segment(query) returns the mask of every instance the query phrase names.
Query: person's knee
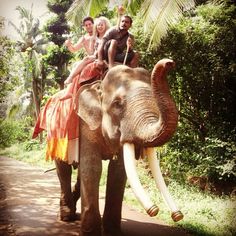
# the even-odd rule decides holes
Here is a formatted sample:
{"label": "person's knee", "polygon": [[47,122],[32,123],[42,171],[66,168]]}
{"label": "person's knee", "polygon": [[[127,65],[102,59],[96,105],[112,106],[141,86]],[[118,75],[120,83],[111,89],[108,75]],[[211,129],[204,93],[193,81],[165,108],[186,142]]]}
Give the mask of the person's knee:
{"label": "person's knee", "polygon": [[117,47],[117,41],[113,39],[112,39],[110,43],[110,45],[109,49],[113,49]]}
{"label": "person's knee", "polygon": [[134,52],[134,55],[131,61],[130,62],[130,67],[134,68],[138,66],[140,57],[140,54],[138,52]]}
{"label": "person's knee", "polygon": [[137,52],[134,52],[134,58],[135,60],[139,60],[140,56],[141,55]]}

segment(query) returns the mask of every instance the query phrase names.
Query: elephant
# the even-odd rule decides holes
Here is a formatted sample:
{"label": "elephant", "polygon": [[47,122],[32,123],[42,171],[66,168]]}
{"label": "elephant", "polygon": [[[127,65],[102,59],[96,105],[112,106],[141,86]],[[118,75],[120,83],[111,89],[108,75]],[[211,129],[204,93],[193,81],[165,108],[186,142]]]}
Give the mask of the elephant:
{"label": "elephant", "polygon": [[[170,59],[162,59],[156,63],[151,74],[142,67],[132,68],[125,65],[118,65],[110,69],[105,76],[104,79],[85,84],[79,88],[76,98],[78,105],[77,113],[80,119],[79,126],[80,135],[79,140],[79,160],[77,181],[73,190],[71,190],[71,172],[72,166],[62,161],[56,160],[57,173],[61,184],[60,215],[60,220],[74,220],[77,200],[81,197],[81,230],[80,235],[84,236],[117,235],[121,234],[121,213],[123,197],[127,178],[135,194],[150,216],[157,215],[158,207],[152,203],[139,182],[135,168],[135,161],[144,155],[149,155],[150,163],[155,162],[151,166],[157,185],[164,194],[172,210],[172,218],[176,221],[182,219],[183,215],[174,204],[165,185],[161,173],[155,175],[158,164],[155,160],[155,148],[168,142],[174,134],[178,123],[178,112],[175,103],[172,98],[166,77],[169,70],[175,67],[174,61]],[[99,211],[99,182],[102,171],[102,160],[109,160],[104,213],[102,218]]]}

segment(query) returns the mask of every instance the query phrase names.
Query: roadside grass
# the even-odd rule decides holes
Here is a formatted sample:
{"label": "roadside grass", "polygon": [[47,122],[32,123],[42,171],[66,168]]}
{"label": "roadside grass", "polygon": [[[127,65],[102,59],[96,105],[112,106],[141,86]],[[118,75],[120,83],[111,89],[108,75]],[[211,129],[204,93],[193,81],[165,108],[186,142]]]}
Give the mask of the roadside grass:
{"label": "roadside grass", "polygon": [[[138,161],[138,169],[140,180],[153,201],[153,202],[157,204],[160,210],[156,218],[161,220],[169,225],[182,228],[193,235],[205,236],[231,236],[236,235],[236,196],[226,196],[228,195],[219,196],[204,192],[194,187],[187,184],[182,184],[170,179],[166,181],[168,184],[168,188],[172,196],[184,215],[184,219],[182,221],[175,223],[171,218],[171,213],[169,209],[166,205],[161,195],[156,188],[154,180],[151,176],[150,172],[144,161]],[[55,166],[53,162],[46,162],[44,157],[45,153],[45,143],[41,144],[34,140],[31,142],[16,144],[8,148],[0,150],[0,155],[9,157],[26,162],[32,165],[41,167],[45,169],[49,169]],[[142,207],[136,199],[128,183],[127,182],[124,198],[124,202],[140,212],[145,212]],[[100,181],[100,190],[102,194],[105,194],[107,170],[109,161],[103,161],[103,168],[102,177]],[[76,171],[75,169],[73,172],[73,179],[75,179]]]}
{"label": "roadside grass", "polygon": [[19,143],[3,149],[0,149],[0,154],[1,156],[5,156],[21,161],[26,162],[33,166],[38,166],[44,168],[45,170],[49,168],[53,168],[55,166],[53,162],[47,162],[45,159],[45,147],[46,147],[45,143],[40,144],[37,140],[34,140],[23,143]]}
{"label": "roadside grass", "polygon": [[[194,187],[187,184],[180,184],[173,180],[169,180],[168,189],[180,210],[184,215],[184,219],[176,223],[172,220],[170,211],[163,199],[160,193],[157,189],[155,185],[154,179],[152,179],[151,175],[147,174],[147,169],[143,168],[143,164],[138,164],[140,180],[153,201],[159,207],[160,211],[156,217],[161,220],[170,225],[183,228],[193,235],[202,235],[231,236],[236,235],[236,196],[217,196],[208,192],[204,192]],[[129,188],[126,189],[125,199],[130,205],[134,206],[137,202],[133,195],[131,195],[132,190]],[[137,209],[144,212],[138,203]]]}

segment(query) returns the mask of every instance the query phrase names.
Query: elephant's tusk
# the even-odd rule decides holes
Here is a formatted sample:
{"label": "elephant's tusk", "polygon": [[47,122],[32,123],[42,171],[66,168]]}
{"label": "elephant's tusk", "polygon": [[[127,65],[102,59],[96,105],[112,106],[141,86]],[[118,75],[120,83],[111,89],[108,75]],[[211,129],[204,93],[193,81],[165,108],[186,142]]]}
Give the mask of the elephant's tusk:
{"label": "elephant's tusk", "polygon": [[184,218],[182,213],[177,207],[168,190],[161,172],[159,160],[157,159],[155,149],[153,148],[147,148],[146,150],[146,154],[148,158],[149,163],[152,174],[155,180],[155,182],[163,197],[166,203],[169,207],[172,213],[171,215],[172,219],[176,222]]}
{"label": "elephant's tusk", "polygon": [[141,184],[138,177],[135,162],[135,158],[134,145],[129,143],[125,143],[123,146],[124,159],[124,163],[127,176],[128,180],[133,191],[136,197],[143,206],[146,211],[150,216],[156,216],[159,210],[157,206],[151,202],[150,198],[148,197]]}

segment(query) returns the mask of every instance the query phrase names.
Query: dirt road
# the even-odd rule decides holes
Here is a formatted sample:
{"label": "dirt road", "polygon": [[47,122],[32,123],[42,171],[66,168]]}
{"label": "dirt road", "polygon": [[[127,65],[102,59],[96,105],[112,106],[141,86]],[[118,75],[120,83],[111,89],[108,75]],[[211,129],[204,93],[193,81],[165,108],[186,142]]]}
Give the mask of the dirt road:
{"label": "dirt road", "polygon": [[[57,215],[59,200],[59,183],[55,171],[49,172],[45,174],[43,169],[37,168],[16,160],[5,157],[0,157],[0,235],[5,236],[42,236],[53,235],[57,236],[74,235],[79,235],[80,221],[76,221],[72,223],[61,222],[57,220]],[[161,222],[146,215],[139,213],[124,204],[122,211],[122,231],[124,232],[124,236],[156,236],[160,235],[165,236],[175,236],[179,235],[183,236],[188,235],[184,230],[165,225]],[[101,213],[103,208],[104,196],[100,196]],[[81,202],[78,202],[78,209]]]}

